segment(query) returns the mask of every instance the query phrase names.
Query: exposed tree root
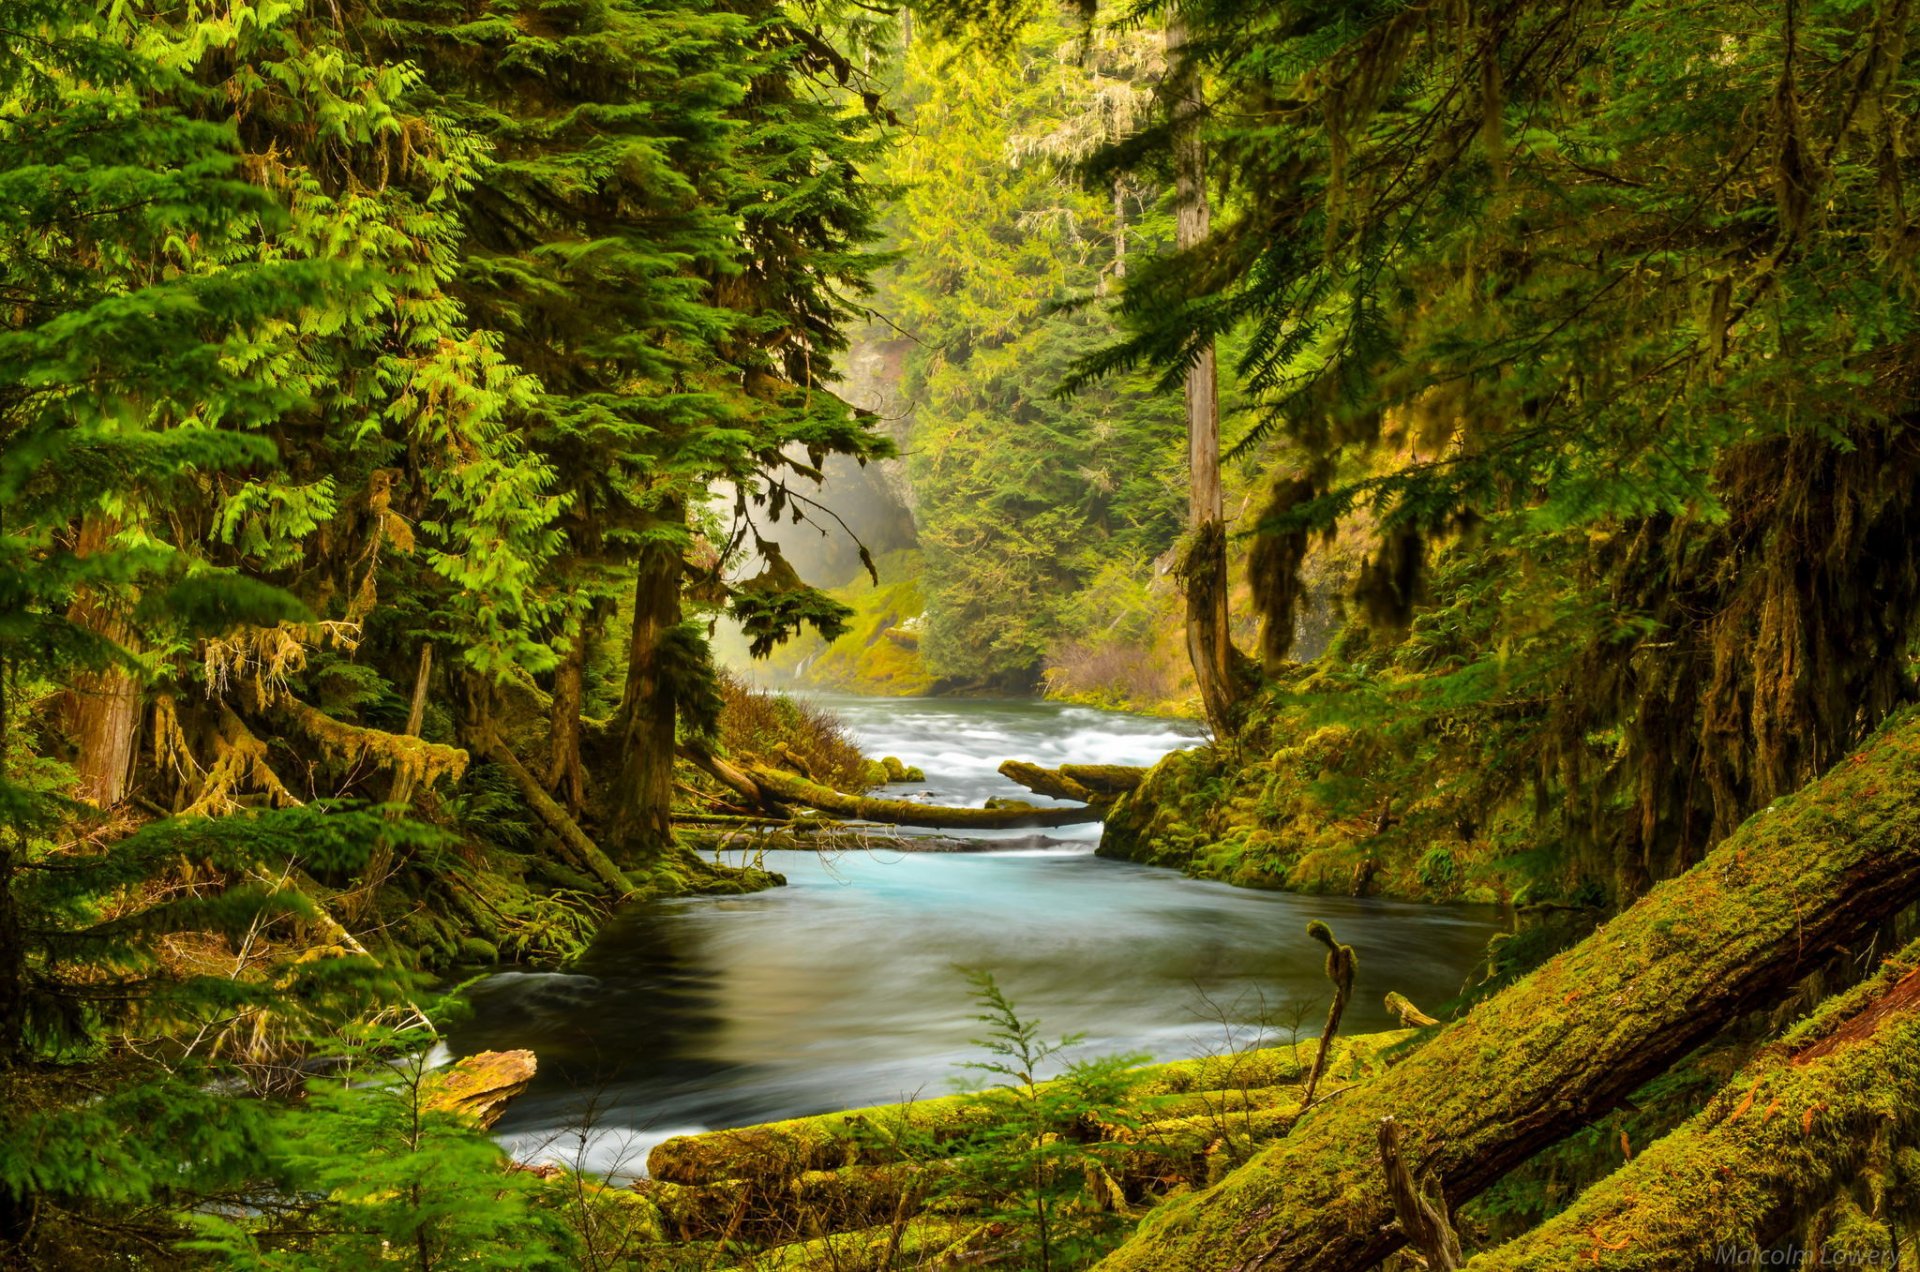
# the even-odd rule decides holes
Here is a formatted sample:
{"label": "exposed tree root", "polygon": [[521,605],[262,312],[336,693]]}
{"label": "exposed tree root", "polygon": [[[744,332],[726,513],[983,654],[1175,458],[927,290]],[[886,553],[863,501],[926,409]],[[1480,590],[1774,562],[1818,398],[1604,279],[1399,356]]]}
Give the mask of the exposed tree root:
{"label": "exposed tree root", "polygon": [[1412,1157],[1430,1163],[1448,1202],[1457,1207],[1529,1156],[1604,1113],[1742,1012],[1775,1000],[1805,974],[1920,893],[1920,716],[1910,710],[1892,719],[1865,747],[1808,787],[1751,818],[1692,870],[1659,886],[1599,932],[1450,1026],[1383,1077],[1306,1116],[1290,1135],[1208,1192],[1168,1202],[1107,1263],[1108,1272],[1285,1268],[1293,1272],[1355,1272],[1373,1266],[1403,1243],[1377,1155],[1377,1123],[1390,1114],[1403,1120]]}

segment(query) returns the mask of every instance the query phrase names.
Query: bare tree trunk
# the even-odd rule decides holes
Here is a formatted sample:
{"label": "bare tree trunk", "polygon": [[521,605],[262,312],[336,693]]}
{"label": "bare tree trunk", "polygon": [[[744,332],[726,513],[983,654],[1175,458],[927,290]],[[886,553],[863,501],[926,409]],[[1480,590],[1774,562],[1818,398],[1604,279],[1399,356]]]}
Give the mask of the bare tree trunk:
{"label": "bare tree trunk", "polygon": [[[1213,344],[1210,338],[1187,372],[1185,387],[1190,483],[1190,541],[1181,571],[1187,598],[1186,632],[1188,648],[1208,722],[1219,737],[1232,736],[1238,724],[1237,654],[1231,643],[1223,495],[1220,466],[1217,371]],[[1206,180],[1206,153],[1200,127],[1204,106],[1198,68],[1187,53],[1183,20],[1176,9],[1166,28],[1164,38],[1174,122],[1172,148],[1175,174],[1176,246],[1183,253],[1204,241],[1210,235],[1210,206]]]}
{"label": "bare tree trunk", "polygon": [[[65,719],[75,749],[76,796],[103,808],[111,808],[124,798],[133,763],[140,702],[140,686],[133,675],[120,666],[77,672],[65,696]],[[123,648],[132,648],[134,636],[125,604],[120,599],[83,588],[68,610],[69,622]],[[92,515],[83,521],[74,552],[83,558],[101,551],[119,529],[116,520]]]}
{"label": "bare tree trunk", "polygon": [[[613,857],[624,864],[658,857],[670,846],[677,701],[674,687],[663,659],[663,644],[681,620],[680,589],[684,565],[678,546],[650,541],[642,548],[636,569],[635,606],[624,697],[617,717],[620,742],[619,770],[606,839]],[[662,528],[678,525],[683,515],[676,503],[661,513],[655,524]]]}
{"label": "bare tree trunk", "polygon": [[[381,843],[371,853],[359,887],[342,899],[343,910],[351,920],[360,920],[373,912],[381,887],[393,871],[394,853],[390,844]],[[423,727],[432,667],[432,643],[424,640],[419,652],[408,718],[401,737],[419,737]],[[410,767],[402,767],[396,773],[387,801],[394,806],[407,805],[412,799],[417,783],[417,773]]]}
{"label": "bare tree trunk", "polygon": [[[415,683],[412,694],[409,713],[403,736],[418,737],[423,729],[432,665],[432,643],[423,641],[418,658]],[[402,771],[396,778],[390,800],[394,803],[403,803],[410,799],[415,783],[411,771]]]}
{"label": "bare tree trunk", "polygon": [[1867,745],[1811,785],[1752,817],[1689,872],[1661,884],[1598,932],[1449,1026],[1398,1065],[1301,1121],[1289,1135],[1207,1192],[1169,1202],[1102,1266],[1106,1272],[1283,1268],[1293,1272],[1354,1272],[1373,1267],[1403,1243],[1377,1153],[1378,1122],[1389,1114],[1402,1119],[1410,1157],[1428,1165],[1447,1204],[1457,1208],[1528,1157],[1603,1114],[1746,1011],[1768,1004],[1920,894],[1920,711],[1891,718]]}

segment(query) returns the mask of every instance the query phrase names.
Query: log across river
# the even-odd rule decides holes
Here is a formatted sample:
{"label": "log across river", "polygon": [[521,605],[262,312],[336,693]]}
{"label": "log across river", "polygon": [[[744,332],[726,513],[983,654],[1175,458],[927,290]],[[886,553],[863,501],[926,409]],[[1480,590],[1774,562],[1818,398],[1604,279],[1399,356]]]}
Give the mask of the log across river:
{"label": "log across river", "polygon": [[[1093,856],[1099,825],[978,832],[984,852],[769,853],[766,865],[787,875],[790,886],[753,896],[648,903],[623,911],[569,973],[499,973],[476,987],[474,1017],[451,1036],[456,1053],[528,1047],[541,1061],[533,1089],[512,1104],[496,1130],[524,1159],[573,1160],[587,1119],[586,1160],[597,1168],[638,1175],[651,1145],[672,1135],[948,1092],[979,1031],[960,968],[988,969],[1048,1037],[1085,1033],[1081,1054],[1141,1052],[1166,1060],[1224,1049],[1228,1039],[1218,1017],[1269,1017],[1268,1042],[1315,1038],[1325,1006],[1324,950],[1304,935],[1309,920],[1322,917],[1359,953],[1360,971],[1346,1031],[1390,1027],[1382,996],[1396,990],[1427,1007],[1454,996],[1500,922],[1493,910],[1255,892]],[[994,795],[1046,803],[995,772],[1003,759],[1143,765],[1198,739],[1192,726],[1042,702],[829,698],[871,755],[891,754],[926,770],[927,781],[888,789],[886,795],[976,806]]]}

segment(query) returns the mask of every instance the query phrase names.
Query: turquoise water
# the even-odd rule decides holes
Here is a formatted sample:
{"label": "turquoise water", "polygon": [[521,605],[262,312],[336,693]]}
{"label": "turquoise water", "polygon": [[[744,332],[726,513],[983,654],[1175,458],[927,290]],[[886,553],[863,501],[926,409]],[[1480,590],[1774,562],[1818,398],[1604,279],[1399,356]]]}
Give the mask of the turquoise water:
{"label": "turquoise water", "polygon": [[[1139,1052],[1163,1059],[1317,1034],[1327,1002],[1321,948],[1303,935],[1308,920],[1322,917],[1359,952],[1360,970],[1349,1029],[1386,1027],[1382,996],[1395,989],[1428,1006],[1454,996],[1498,925],[1493,911],[1254,892],[1092,856],[1097,827],[999,834],[975,853],[914,853],[883,846],[833,855],[769,853],[767,865],[788,875],[789,887],[747,897],[695,899],[638,906],[617,917],[569,974],[501,973],[476,988],[476,1017],[450,1040],[456,1052],[529,1046],[542,1061],[535,1088],[513,1104],[498,1131],[524,1158],[583,1156],[598,1168],[638,1174],[646,1149],[668,1135],[947,1092],[978,1031],[961,968],[986,969],[1049,1036],[1085,1034],[1079,1053]],[[928,781],[892,792],[957,804],[1018,792],[993,772],[1003,758],[1141,763],[1194,740],[1192,726],[1038,703],[831,699],[871,754],[894,754],[927,770]]]}

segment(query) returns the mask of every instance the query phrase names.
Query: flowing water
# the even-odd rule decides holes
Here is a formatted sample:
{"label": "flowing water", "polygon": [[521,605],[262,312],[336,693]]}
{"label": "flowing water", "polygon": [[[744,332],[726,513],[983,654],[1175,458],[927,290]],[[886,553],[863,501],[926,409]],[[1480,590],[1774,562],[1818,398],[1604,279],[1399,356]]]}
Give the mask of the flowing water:
{"label": "flowing water", "polygon": [[[1267,1043],[1317,1038],[1327,999],[1322,948],[1303,935],[1307,921],[1320,917],[1359,952],[1359,978],[1345,1029],[1387,1028],[1382,995],[1396,989],[1425,1006],[1454,997],[1498,923],[1492,910],[1255,892],[1092,856],[1098,825],[1055,830],[980,832],[979,852],[909,852],[886,844],[833,854],[769,852],[766,865],[787,875],[790,886],[751,896],[654,902],[622,911],[569,973],[498,973],[473,990],[474,1017],[450,1039],[456,1053],[525,1046],[539,1054],[539,1077],[496,1130],[522,1158],[577,1161],[619,1174],[640,1174],[650,1145],[670,1135],[949,1092],[979,1032],[962,967],[990,971],[1024,1014],[1041,1020],[1045,1036],[1085,1035],[1075,1054],[1141,1053],[1165,1060],[1258,1041],[1263,1016]],[[992,795],[1031,797],[994,771],[1006,757],[1043,762],[1146,763],[1196,740],[1195,726],[1046,703],[825,697],[872,755],[894,755],[927,771],[926,782],[888,788],[889,795],[976,806]]]}

